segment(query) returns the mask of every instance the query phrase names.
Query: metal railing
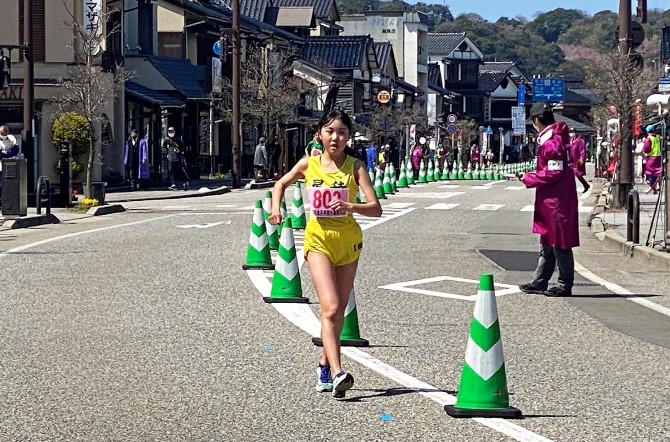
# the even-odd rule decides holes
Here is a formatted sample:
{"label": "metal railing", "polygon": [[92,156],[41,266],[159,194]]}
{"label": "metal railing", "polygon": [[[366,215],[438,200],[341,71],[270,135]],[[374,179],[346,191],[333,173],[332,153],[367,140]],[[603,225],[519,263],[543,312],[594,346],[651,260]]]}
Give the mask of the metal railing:
{"label": "metal railing", "polygon": [[47,176],[40,176],[37,182],[35,198],[36,202],[36,213],[40,216],[42,207],[44,206],[46,210],[46,214],[51,214],[51,187],[50,182]]}
{"label": "metal railing", "polygon": [[627,226],[626,230],[627,234],[627,241],[631,241],[636,244],[639,244],[640,238],[639,234],[640,228],[640,201],[638,192],[634,189],[631,189],[628,194],[626,199],[627,215]]}

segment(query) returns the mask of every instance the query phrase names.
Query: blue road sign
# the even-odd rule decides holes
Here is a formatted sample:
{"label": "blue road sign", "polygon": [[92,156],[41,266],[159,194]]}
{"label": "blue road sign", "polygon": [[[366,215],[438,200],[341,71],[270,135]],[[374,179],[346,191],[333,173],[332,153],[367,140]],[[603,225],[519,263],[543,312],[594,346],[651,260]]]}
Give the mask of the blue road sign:
{"label": "blue road sign", "polygon": [[524,106],[525,104],[526,85],[524,84],[519,84],[518,87],[517,105],[520,106]]}
{"label": "blue road sign", "polygon": [[564,78],[533,78],[533,102],[559,102],[564,101],[565,95]]}
{"label": "blue road sign", "polygon": [[486,130],[486,132],[488,135],[492,135],[493,133],[493,128],[492,130],[491,126],[488,126]]}
{"label": "blue road sign", "polygon": [[454,124],[449,124],[447,127],[447,129],[448,133],[453,134],[455,134],[457,131],[457,126]]}
{"label": "blue road sign", "polygon": [[221,49],[220,40],[218,40],[214,43],[213,47],[213,51],[217,56],[221,56]]}

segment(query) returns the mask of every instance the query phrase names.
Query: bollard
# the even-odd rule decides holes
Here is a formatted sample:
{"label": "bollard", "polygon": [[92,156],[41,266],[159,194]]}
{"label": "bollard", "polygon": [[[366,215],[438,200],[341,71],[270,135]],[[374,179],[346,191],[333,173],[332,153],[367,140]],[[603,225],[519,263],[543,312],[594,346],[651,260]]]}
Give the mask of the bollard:
{"label": "bollard", "polygon": [[636,244],[639,244],[640,206],[639,194],[634,188],[628,192],[626,201],[627,215],[627,226],[626,230],[627,234],[627,241],[631,241]]}

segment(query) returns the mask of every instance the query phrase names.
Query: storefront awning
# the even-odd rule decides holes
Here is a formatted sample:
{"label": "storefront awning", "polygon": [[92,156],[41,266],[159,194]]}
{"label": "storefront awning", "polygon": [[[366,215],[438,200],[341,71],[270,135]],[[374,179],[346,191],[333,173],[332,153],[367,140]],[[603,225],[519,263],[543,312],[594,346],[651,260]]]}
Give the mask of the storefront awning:
{"label": "storefront awning", "polygon": [[151,64],[161,73],[163,77],[169,81],[174,87],[178,91],[188,100],[209,99],[209,95],[203,86],[206,82],[206,75],[205,66],[196,66],[192,64],[188,60],[179,58],[161,57],[154,56],[150,58]]}
{"label": "storefront awning", "polygon": [[422,96],[425,92],[420,88],[404,81],[396,78],[395,82],[396,86],[400,89],[413,93],[417,96]]}
{"label": "storefront awning", "polygon": [[126,94],[131,96],[136,99],[151,105],[166,108],[181,108],[185,106],[184,102],[176,96],[173,92],[167,91],[157,91],[150,89],[131,81],[127,81],[125,84],[125,90]]}

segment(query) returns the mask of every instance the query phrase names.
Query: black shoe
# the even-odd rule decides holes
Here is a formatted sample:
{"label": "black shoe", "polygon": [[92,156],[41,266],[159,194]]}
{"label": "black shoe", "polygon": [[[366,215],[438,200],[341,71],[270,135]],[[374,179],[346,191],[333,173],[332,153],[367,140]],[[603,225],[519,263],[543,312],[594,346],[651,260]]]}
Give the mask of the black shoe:
{"label": "black shoe", "polygon": [[591,186],[587,184],[584,188],[584,189],[582,193],[587,193],[589,190]]}
{"label": "black shoe", "polygon": [[571,289],[567,289],[558,287],[553,287],[547,291],[546,290],[545,295],[549,297],[567,297],[572,296],[572,294]]}
{"label": "black shoe", "polygon": [[543,294],[547,287],[543,287],[545,288],[535,286],[530,283],[527,284],[523,284],[519,286],[519,288],[523,293],[532,294]]}

